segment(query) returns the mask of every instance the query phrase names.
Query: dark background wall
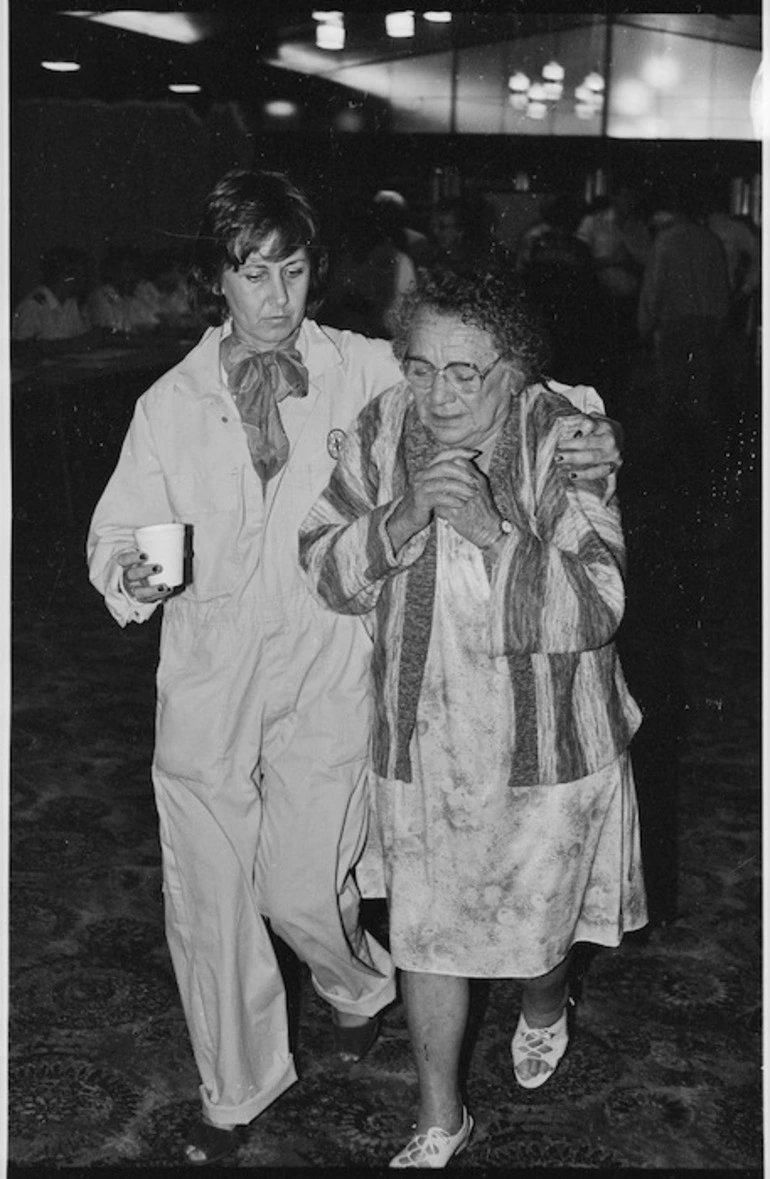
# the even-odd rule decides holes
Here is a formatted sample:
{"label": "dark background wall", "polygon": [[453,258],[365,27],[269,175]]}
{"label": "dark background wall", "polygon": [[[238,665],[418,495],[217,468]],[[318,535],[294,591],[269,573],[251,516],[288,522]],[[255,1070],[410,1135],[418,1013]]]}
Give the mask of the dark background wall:
{"label": "dark background wall", "polygon": [[454,168],[466,193],[512,190],[517,172],[526,171],[532,193],[562,189],[582,194],[586,176],[599,167],[647,189],[676,178],[699,186],[714,185],[728,207],[731,178],[750,177],[760,170],[760,144],[747,142],[606,140],[589,138],[420,135],[276,132],[254,131],[247,112],[235,104],[213,105],[201,115],[185,104],[121,102],[20,101],[11,112],[11,297],[14,302],[37,281],[37,259],[41,250],[68,243],[86,250],[95,275],[98,259],[108,243],[134,244],[148,250],[188,241],[195,232],[203,198],[217,177],[231,167],[253,164],[286,170],[315,197],[331,233],[339,210],[359,193],[363,199],[378,187],[397,188],[408,198],[417,225],[423,223],[430,206],[435,168]]}

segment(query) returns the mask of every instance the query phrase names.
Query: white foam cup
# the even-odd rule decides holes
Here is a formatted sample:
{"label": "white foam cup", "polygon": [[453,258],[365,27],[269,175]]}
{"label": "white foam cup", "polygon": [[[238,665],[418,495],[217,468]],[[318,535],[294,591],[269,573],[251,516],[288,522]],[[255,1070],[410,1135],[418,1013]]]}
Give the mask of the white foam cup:
{"label": "white foam cup", "polygon": [[139,527],[135,531],[135,537],[139,552],[147,555],[147,563],[162,566],[161,572],[151,575],[148,579],[148,585],[166,585],[171,588],[183,585],[184,578],[185,525],[181,523],[163,523]]}

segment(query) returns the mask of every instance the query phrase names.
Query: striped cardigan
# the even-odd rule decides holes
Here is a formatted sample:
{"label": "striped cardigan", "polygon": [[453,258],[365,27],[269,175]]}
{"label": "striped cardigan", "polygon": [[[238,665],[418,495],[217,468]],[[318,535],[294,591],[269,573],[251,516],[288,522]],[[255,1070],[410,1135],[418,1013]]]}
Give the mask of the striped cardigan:
{"label": "striped cardigan", "polygon": [[[641,720],[640,712],[628,691],[612,640],[624,610],[624,547],[613,477],[566,487],[553,462],[561,418],[576,413],[571,401],[543,385],[535,385],[515,398],[494,450],[488,477],[499,512],[514,525],[496,559],[484,554],[491,586],[488,622],[488,654],[506,658],[513,686],[515,738],[509,785],[516,787],[573,782],[611,763],[627,746]],[[300,560],[317,597],[336,612],[364,615],[373,638],[372,669],[375,703],[371,764],[380,776],[412,781],[409,749],[430,635],[436,570],[435,524],[423,529],[395,553],[385,527],[408,483],[411,472],[424,465],[439,449],[416,416],[408,386],[402,383],[371,401],[351,428],[329,484],[300,529]]]}

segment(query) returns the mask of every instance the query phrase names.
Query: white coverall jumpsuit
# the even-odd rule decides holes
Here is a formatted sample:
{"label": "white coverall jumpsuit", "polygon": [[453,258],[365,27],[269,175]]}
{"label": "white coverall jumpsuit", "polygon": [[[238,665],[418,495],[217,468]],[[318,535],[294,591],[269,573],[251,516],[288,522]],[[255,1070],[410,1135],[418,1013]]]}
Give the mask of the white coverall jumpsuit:
{"label": "white coverall jumpsuit", "polygon": [[90,575],[119,624],[147,619],[156,606],[138,603],[123,593],[117,554],[135,546],[133,527],[172,519],[192,526],[193,583],[165,603],[157,678],[157,716],[153,776],[162,848],[167,936],[202,1085],[203,1110],[213,1124],[247,1124],[297,1079],[288,1044],[285,994],[263,917],[310,968],[314,987],[332,1006],[343,1012],[372,1015],[395,998],[394,970],[384,949],[357,928],[359,894],[352,873],[366,839],[365,761],[369,723],[368,672],[370,641],[360,620],[326,611],[312,600],[297,558],[299,525],[328,481],[343,432],[367,401],[401,377],[388,343],[303,321],[297,345],[309,373],[309,396],[284,400],[279,407],[291,448],[289,461],[263,492],[252,464],[238,412],[219,367],[219,344],[226,327],[209,330],[191,353],[139,398],[119,462],[95,510],[88,539]]}

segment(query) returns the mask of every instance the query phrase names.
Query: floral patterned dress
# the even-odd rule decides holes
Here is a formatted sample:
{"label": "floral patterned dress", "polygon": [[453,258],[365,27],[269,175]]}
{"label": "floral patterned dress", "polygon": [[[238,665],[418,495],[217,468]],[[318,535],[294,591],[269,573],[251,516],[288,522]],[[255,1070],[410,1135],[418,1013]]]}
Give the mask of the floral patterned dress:
{"label": "floral patterned dress", "polygon": [[647,919],[635,791],[628,753],[580,781],[545,786],[510,788],[510,767],[514,744],[512,696],[514,690],[505,659],[489,657],[486,630],[490,587],[481,552],[445,522],[439,520],[436,589],[431,636],[411,750],[414,782],[373,777],[374,832],[358,876],[365,894],[386,891],[390,904],[391,951],[396,965],[405,970],[470,977],[537,977],[558,965],[574,942],[588,941],[607,946],[618,945],[624,932],[642,927]]}

